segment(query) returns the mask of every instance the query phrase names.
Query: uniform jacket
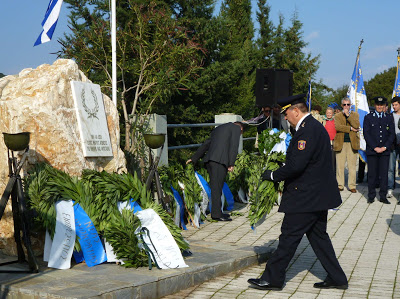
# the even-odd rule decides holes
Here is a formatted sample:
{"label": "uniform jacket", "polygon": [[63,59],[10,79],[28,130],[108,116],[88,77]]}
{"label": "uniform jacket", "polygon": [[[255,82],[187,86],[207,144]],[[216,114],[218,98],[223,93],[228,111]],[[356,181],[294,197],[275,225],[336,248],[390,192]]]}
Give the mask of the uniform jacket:
{"label": "uniform jacket", "polygon": [[302,213],[307,212],[322,211],[339,206],[342,203],[332,165],[332,158],[330,140],[329,135],[321,123],[309,115],[302,122],[291,140],[287,151],[286,162],[284,166],[273,172],[273,182],[285,181],[282,199],[279,209],[280,212],[289,213]]}
{"label": "uniform jacket", "polygon": [[[394,122],[392,116],[385,113],[384,112],[382,118],[378,118],[375,112],[371,112],[365,116],[363,125],[363,129],[364,137],[366,141],[366,155],[390,155],[390,149],[394,141],[395,135]],[[373,150],[377,147],[386,147],[386,149],[383,153],[379,154]]]}
{"label": "uniform jacket", "polygon": [[200,147],[192,157],[191,159],[195,164],[205,153],[205,159],[204,157],[203,162],[213,161],[224,165],[227,167],[234,165],[238,152],[239,143],[241,132],[241,127],[233,123],[227,123],[217,127],[212,131],[210,136]]}
{"label": "uniform jacket", "polygon": [[350,127],[356,128],[360,128],[359,115],[357,112],[351,112],[347,120],[343,112],[338,112],[340,113],[335,114],[334,118],[335,122],[336,135],[333,142],[333,151],[341,151],[343,147],[345,133],[349,133],[350,138],[350,142],[353,150],[360,150],[360,140],[359,133],[350,130]]}

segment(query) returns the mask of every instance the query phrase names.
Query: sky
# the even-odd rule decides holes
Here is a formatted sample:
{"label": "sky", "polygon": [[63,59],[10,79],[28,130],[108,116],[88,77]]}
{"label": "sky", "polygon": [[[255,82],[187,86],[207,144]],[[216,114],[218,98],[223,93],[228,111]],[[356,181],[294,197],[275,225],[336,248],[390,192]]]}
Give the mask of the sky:
{"label": "sky", "polygon": [[[303,50],[310,52],[313,56],[320,55],[320,66],[315,78],[333,88],[337,88],[349,84],[353,70],[360,41],[364,40],[360,57],[364,80],[368,80],[376,74],[396,65],[397,50],[400,46],[400,29],[397,22],[400,5],[399,0],[278,0],[268,0],[271,10],[270,16],[274,24],[278,24],[280,13],[285,17],[285,26],[289,28],[291,16],[297,11],[298,17],[303,24],[303,38],[309,45]],[[18,74],[22,70],[26,68],[35,68],[44,63],[52,64],[58,57],[54,54],[62,48],[56,39],[63,37],[64,33],[69,33],[67,17],[68,11],[66,3],[63,4],[59,20],[52,41],[35,47],[33,45],[42,30],[41,25],[49,0],[0,0],[0,25],[2,29],[2,37],[0,47],[0,73],[8,75]],[[251,0],[254,20],[257,6],[257,0]],[[217,0],[216,8],[219,9],[221,0]]]}

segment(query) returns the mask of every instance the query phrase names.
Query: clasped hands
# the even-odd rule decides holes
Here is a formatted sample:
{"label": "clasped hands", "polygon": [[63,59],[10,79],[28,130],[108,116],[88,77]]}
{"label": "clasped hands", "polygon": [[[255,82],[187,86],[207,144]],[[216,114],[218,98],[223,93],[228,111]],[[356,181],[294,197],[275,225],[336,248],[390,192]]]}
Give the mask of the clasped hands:
{"label": "clasped hands", "polygon": [[375,147],[374,150],[376,153],[383,153],[386,149],[386,147]]}

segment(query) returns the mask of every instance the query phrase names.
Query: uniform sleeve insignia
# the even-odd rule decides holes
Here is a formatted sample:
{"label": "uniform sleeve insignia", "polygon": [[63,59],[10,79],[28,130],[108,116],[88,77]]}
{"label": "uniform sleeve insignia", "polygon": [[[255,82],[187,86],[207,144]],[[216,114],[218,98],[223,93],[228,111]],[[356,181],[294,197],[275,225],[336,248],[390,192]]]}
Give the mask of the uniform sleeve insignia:
{"label": "uniform sleeve insignia", "polygon": [[306,141],[304,140],[299,140],[298,143],[298,150],[304,150],[306,146]]}

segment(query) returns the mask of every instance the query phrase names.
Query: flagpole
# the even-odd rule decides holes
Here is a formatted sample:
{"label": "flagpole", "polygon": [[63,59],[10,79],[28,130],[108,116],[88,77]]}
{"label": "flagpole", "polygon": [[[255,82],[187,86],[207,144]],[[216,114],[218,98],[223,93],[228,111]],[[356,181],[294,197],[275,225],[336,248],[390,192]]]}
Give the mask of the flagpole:
{"label": "flagpole", "polygon": [[116,107],[117,105],[117,66],[116,61],[117,63],[116,52],[116,0],[111,0],[111,33],[112,55],[112,100]]}
{"label": "flagpole", "polygon": [[[358,112],[357,92],[358,86],[358,74],[356,74],[355,91],[355,95],[354,99],[355,103],[355,111]],[[359,63],[359,59],[361,47],[364,41],[362,39],[358,48],[358,51],[356,60],[356,64],[355,68],[358,73],[359,66],[358,68]]]}
{"label": "flagpole", "polygon": [[399,88],[395,85],[399,84],[397,83],[398,81],[398,76],[400,60],[400,46],[397,50],[398,53],[397,58],[397,69],[396,73],[395,84],[392,96],[392,98],[396,96],[398,96],[398,95],[396,91]]}
{"label": "flagpole", "polygon": [[312,89],[310,88],[311,82],[311,76],[310,74],[309,81],[309,114],[311,111],[311,105]]}

